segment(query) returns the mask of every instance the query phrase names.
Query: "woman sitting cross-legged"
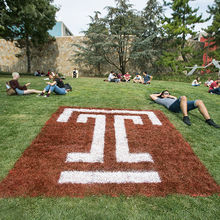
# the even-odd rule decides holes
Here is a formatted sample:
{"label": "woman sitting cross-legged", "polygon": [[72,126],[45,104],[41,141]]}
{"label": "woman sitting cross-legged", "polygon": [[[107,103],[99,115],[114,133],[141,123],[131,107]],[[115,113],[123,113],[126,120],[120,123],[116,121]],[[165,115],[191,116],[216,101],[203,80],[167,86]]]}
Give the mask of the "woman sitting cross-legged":
{"label": "woman sitting cross-legged", "polygon": [[207,109],[205,105],[202,100],[200,100],[188,101],[186,96],[182,96],[177,99],[177,97],[170,95],[169,91],[168,90],[164,90],[159,94],[152,94],[151,93],[150,98],[157,103],[162,105],[169,109],[171,111],[176,113],[181,112],[182,112],[183,116],[183,122],[188,125],[190,126],[191,124],[190,120],[188,116],[188,111],[198,108],[200,110],[199,111],[205,119],[207,124],[216,128],[220,128],[220,125],[217,125],[210,117]]}
{"label": "woman sitting cross-legged", "polygon": [[193,79],[192,86],[200,86],[201,82],[200,81],[200,77],[196,77],[196,79],[194,81]]}
{"label": "woman sitting cross-legged", "polygon": [[19,95],[33,94],[33,93],[37,94],[41,93],[41,91],[33,89],[27,89],[27,88],[30,84],[31,83],[27,83],[23,86],[20,85],[18,81],[18,80],[20,77],[19,73],[17,72],[13,72],[12,75],[13,79],[10,81],[9,82],[10,87],[15,90],[16,94]]}
{"label": "woman sitting cross-legged", "polygon": [[51,82],[47,82],[47,85],[41,93],[40,96],[49,97],[52,92],[53,92],[59,95],[65,95],[69,90],[65,88],[65,86],[62,80],[62,79],[59,78],[55,73],[51,72],[49,75],[49,78],[53,81]]}

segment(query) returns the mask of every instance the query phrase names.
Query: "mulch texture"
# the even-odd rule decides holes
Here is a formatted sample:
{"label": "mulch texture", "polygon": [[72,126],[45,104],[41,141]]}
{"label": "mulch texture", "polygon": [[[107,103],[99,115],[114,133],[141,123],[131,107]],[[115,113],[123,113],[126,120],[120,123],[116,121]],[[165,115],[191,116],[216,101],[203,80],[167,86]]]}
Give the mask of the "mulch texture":
{"label": "mulch texture", "polygon": [[[68,196],[73,197],[81,197],[91,195],[108,195],[115,196],[122,195],[131,196],[135,195],[156,196],[165,196],[171,194],[181,194],[195,196],[208,196],[216,193],[220,193],[220,187],[210,175],[204,165],[202,164],[189,145],[161,111],[153,111],[162,123],[162,126],[153,125],[146,114],[141,116],[144,125],[136,125],[130,120],[125,120],[125,125],[127,134],[130,153],[148,153],[152,156],[154,163],[149,162],[131,163],[117,163],[115,155],[115,143],[114,114],[106,114],[106,125],[104,155],[104,163],[87,163],[79,162],[67,163],[65,162],[67,154],[71,152],[89,152],[93,135],[95,119],[89,118],[86,124],[76,122],[78,115],[84,113],[73,112],[67,123],[58,123],[56,120],[66,107],[60,107],[45,124],[40,133],[26,150],[10,171],[7,176],[0,184],[0,197],[16,197],[20,196],[24,197],[28,196],[33,197],[39,196],[54,197]],[[118,184],[114,183],[100,184],[59,184],[58,181],[62,171],[155,171],[159,173],[161,183],[128,183]],[[115,114],[118,115],[127,115],[125,114]]]}

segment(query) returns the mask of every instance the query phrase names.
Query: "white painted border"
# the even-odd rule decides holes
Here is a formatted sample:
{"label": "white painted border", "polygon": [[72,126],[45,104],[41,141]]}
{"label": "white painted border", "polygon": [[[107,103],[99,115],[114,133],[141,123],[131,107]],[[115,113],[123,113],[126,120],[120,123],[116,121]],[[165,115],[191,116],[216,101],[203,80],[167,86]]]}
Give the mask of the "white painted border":
{"label": "white painted border", "polygon": [[151,171],[143,171],[127,172],[119,171],[115,172],[97,171],[65,171],[61,172],[60,178],[58,182],[60,184],[69,184],[67,183],[76,184],[85,184],[98,183],[102,184],[113,183],[121,184],[130,183],[160,183],[161,181],[159,176],[157,172]]}
{"label": "white painted border", "polygon": [[157,125],[161,126],[162,124],[161,122],[155,114],[154,112],[150,111],[144,111],[120,110],[114,110],[96,109],[85,109],[69,108],[65,108],[63,112],[59,117],[57,120],[57,122],[68,122],[68,121],[71,116],[73,112],[93,113],[97,113],[112,114],[121,114],[119,113],[126,114],[133,114],[144,115],[148,115],[149,118],[153,125]]}

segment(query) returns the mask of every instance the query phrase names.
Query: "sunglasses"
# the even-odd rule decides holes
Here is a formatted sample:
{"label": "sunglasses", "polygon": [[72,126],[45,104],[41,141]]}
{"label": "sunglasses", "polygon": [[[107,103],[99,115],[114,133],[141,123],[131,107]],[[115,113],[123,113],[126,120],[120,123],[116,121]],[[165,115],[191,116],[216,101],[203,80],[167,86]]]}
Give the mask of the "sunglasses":
{"label": "sunglasses", "polygon": [[169,93],[167,92],[165,92],[164,95],[169,95]]}

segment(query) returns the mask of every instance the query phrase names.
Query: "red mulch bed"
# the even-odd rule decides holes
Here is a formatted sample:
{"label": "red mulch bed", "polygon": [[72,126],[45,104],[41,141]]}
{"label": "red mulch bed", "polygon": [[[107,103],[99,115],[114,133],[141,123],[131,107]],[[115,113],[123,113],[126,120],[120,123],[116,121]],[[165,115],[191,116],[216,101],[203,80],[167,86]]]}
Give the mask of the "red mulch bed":
{"label": "red mulch bed", "polygon": [[[128,139],[130,153],[150,153],[155,163],[146,162],[134,163],[117,163],[115,156],[115,145],[114,114],[106,114],[106,125],[104,155],[104,163],[84,163],[80,162],[66,163],[66,155],[71,152],[89,152],[90,150],[94,127],[95,119],[90,118],[87,123],[83,124],[75,122],[80,113],[74,112],[67,123],[58,123],[56,120],[66,107],[60,107],[46,123],[41,132],[32,143],[24,152],[20,159],[15,163],[14,167],[0,184],[0,197],[7,197],[28,196],[33,197],[37,196],[56,197],[66,196],[77,197],[81,197],[91,195],[109,195],[113,196],[124,195],[130,196],[134,195],[157,196],[165,196],[171,194],[182,194],[194,196],[207,196],[220,192],[220,187],[210,175],[204,165],[202,164],[189,145],[161,111],[153,111],[162,123],[162,126],[156,126],[152,124],[147,115],[140,115],[145,125],[135,125],[130,119],[125,122]],[[91,184],[59,184],[58,181],[62,171],[74,171],[158,171],[161,181],[160,183],[128,183],[118,184],[114,183],[100,184],[95,183]]]}

